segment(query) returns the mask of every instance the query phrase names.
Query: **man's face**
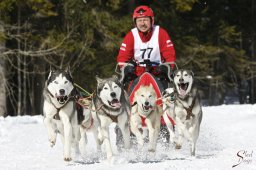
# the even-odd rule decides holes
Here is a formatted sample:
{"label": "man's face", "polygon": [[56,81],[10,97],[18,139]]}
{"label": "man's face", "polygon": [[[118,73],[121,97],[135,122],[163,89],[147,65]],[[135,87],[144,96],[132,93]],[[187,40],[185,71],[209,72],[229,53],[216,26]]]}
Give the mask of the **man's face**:
{"label": "man's face", "polygon": [[138,18],[137,18],[135,22],[136,22],[136,25],[139,30],[139,31],[144,32],[146,32],[150,30],[151,26],[151,21],[150,17],[140,17]]}

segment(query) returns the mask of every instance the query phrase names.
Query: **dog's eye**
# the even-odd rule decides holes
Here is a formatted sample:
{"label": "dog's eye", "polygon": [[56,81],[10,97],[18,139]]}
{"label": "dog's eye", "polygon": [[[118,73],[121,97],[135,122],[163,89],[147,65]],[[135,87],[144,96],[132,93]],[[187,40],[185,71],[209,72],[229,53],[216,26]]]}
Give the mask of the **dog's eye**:
{"label": "dog's eye", "polygon": [[186,76],[188,76],[188,74],[183,75]]}
{"label": "dog's eye", "polygon": [[68,82],[69,81],[65,81],[64,84],[67,84]]}
{"label": "dog's eye", "polygon": [[114,86],[114,88],[117,88],[119,86]]}
{"label": "dog's eye", "polygon": [[149,95],[149,98],[153,97],[151,96],[153,95]]}
{"label": "dog's eye", "polygon": [[165,90],[162,95],[165,96],[167,93]]}
{"label": "dog's eye", "polygon": [[109,88],[105,87],[103,88],[106,90]]}
{"label": "dog's eye", "polygon": [[56,84],[58,84],[58,82],[56,81],[53,82]]}
{"label": "dog's eye", "polygon": [[143,97],[144,97],[144,95],[140,95]]}

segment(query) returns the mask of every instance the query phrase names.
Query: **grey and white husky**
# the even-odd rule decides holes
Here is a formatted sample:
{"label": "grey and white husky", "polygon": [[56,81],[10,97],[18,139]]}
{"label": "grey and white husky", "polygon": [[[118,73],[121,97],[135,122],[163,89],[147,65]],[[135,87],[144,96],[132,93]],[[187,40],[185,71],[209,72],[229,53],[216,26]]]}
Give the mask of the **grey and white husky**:
{"label": "grey and white husky", "polygon": [[71,146],[75,146],[74,147],[78,153],[78,143],[80,139],[79,124],[81,117],[81,121],[84,113],[78,114],[76,107],[75,97],[76,93],[69,67],[64,69],[55,70],[51,69],[47,80],[45,86],[43,94],[44,98],[43,107],[44,119],[44,123],[47,129],[49,141],[51,146],[54,146],[56,142],[57,133],[59,133],[61,137],[62,142],[64,146],[64,161],[71,161]]}
{"label": "grey and white husky", "polygon": [[[189,142],[191,147],[191,155],[195,157],[195,153],[196,143],[199,135],[201,120],[202,122],[202,110],[198,93],[198,89],[194,86],[194,75],[192,71],[188,70],[177,70],[174,74],[174,88],[170,88],[165,90],[163,101],[164,116],[163,117],[165,121],[170,132],[170,137],[171,137],[170,141],[174,142],[176,145],[176,149],[180,149],[182,145],[184,136]],[[178,139],[175,139],[174,131],[173,131],[171,123],[169,120],[169,117],[173,118],[175,122],[178,135]]]}
{"label": "grey and white husky", "polygon": [[96,114],[97,120],[99,123],[98,131],[99,135],[98,134],[100,142],[105,142],[108,160],[111,160],[113,158],[113,154],[110,141],[109,132],[109,128],[110,124],[114,122],[118,125],[121,130],[123,136],[124,142],[124,147],[128,149],[130,146],[130,132],[128,124],[129,117],[128,115],[130,111],[130,107],[127,96],[121,85],[121,84],[116,76],[113,76],[109,78],[103,79],[96,77],[97,83],[97,88],[93,98],[92,105],[92,114],[94,118]]}

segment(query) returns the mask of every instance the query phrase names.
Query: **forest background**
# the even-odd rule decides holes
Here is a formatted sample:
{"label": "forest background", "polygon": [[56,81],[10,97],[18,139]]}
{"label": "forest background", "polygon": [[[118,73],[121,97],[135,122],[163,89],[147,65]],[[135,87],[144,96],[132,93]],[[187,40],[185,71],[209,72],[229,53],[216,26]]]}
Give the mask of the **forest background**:
{"label": "forest background", "polygon": [[69,65],[75,82],[88,91],[93,92],[96,83],[95,76],[108,77],[115,74],[116,58],[123,38],[128,31],[133,28],[132,13],[137,5],[149,5],[155,13],[155,24],[159,25],[167,30],[175,46],[177,58],[177,64],[179,68],[191,69],[194,73],[204,105],[213,105],[228,104],[235,102],[252,104],[256,102],[256,58],[255,54],[256,48],[255,40],[256,36],[256,2],[252,0],[223,0],[219,1],[213,0],[0,0],[0,116],[33,115],[42,114],[42,91],[51,66],[59,68],[63,68]]}

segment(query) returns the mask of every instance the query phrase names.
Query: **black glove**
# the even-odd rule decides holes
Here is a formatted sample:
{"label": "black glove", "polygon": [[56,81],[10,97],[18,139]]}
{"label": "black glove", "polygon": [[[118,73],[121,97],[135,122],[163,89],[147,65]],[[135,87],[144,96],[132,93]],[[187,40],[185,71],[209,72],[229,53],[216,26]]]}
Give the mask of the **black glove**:
{"label": "black glove", "polygon": [[[158,77],[161,79],[165,79],[171,81],[173,80],[173,69],[172,71],[171,66],[169,69],[167,65],[163,65],[159,64],[161,65],[157,66],[156,70],[158,74]],[[170,73],[168,73],[168,72],[170,68]],[[169,79],[169,75],[170,77],[172,80]]]}
{"label": "black glove", "polygon": [[124,84],[133,80],[137,77],[135,73],[135,67],[130,65],[126,65],[128,66],[125,66],[124,71],[124,82],[123,80]]}
{"label": "black glove", "polygon": [[161,65],[159,65],[156,67],[156,71],[160,74],[166,74],[167,75],[168,74],[168,70],[167,66],[163,65],[159,64]]}
{"label": "black glove", "polygon": [[132,74],[134,74],[135,70],[135,67],[133,66],[127,65],[126,67],[125,65],[124,72],[125,77],[126,76]]}

